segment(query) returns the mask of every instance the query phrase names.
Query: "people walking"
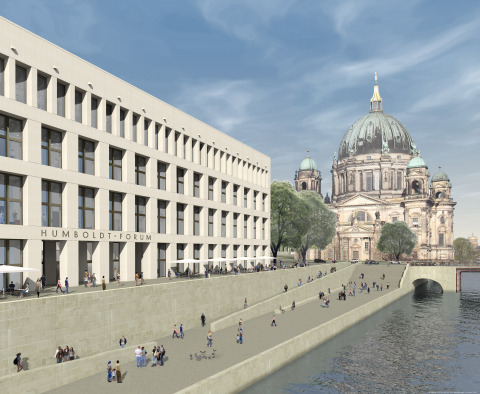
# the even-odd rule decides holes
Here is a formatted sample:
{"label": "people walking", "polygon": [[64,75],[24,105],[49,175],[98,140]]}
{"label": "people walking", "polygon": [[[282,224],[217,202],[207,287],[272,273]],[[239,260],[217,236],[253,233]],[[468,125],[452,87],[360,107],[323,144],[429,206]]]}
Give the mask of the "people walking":
{"label": "people walking", "polygon": [[209,330],[207,334],[207,347],[212,347],[213,337],[211,331]]}
{"label": "people walking", "polygon": [[112,380],[112,373],[113,369],[112,368],[111,361],[109,361],[107,365],[107,382],[111,382]]}
{"label": "people walking", "polygon": [[59,288],[62,294],[63,293],[65,292],[62,289],[61,280],[62,279],[58,278],[56,290],[56,293],[58,293]]}
{"label": "people walking", "polygon": [[143,285],[144,283],[144,276],[142,271],[140,274],[140,279],[141,283],[139,284]]}
{"label": "people walking", "polygon": [[158,351],[156,346],[154,346],[152,350],[152,363],[151,367],[156,367],[158,358]]}
{"label": "people walking", "polygon": [[295,300],[293,300],[292,304],[291,309],[294,310],[296,305],[295,304]]}
{"label": "people walking", "polygon": [[46,278],[44,274],[42,274],[41,278],[40,278],[42,286],[42,290],[44,290],[46,285]]}
{"label": "people walking", "polygon": [[180,338],[179,337],[176,325],[174,325],[174,327],[172,337],[173,339],[176,335],[176,338]]}
{"label": "people walking", "polygon": [[244,308],[245,310],[248,306],[247,302],[247,298],[245,298],[244,301]]}
{"label": "people walking", "polygon": [[116,276],[117,286],[120,286],[120,273],[117,272]]}
{"label": "people walking", "polygon": [[141,367],[141,365],[142,351],[140,346],[137,346],[139,347],[135,350],[136,360],[136,366],[137,368]]}
{"label": "people walking", "polygon": [[105,278],[106,277],[102,276],[102,290],[106,290],[106,283]]}
{"label": "people walking", "polygon": [[93,273],[92,278],[92,283],[93,287],[96,287],[96,283],[97,279],[95,273]]}
{"label": "people walking", "polygon": [[69,361],[73,361],[75,358],[75,352],[72,346],[71,348],[70,346],[68,355],[69,357]]}
{"label": "people walking", "polygon": [[35,285],[35,290],[37,294],[37,298],[39,298],[41,289],[42,289],[42,284],[40,278],[38,278]]}
{"label": "people walking", "polygon": [[388,290],[390,285],[388,281],[387,283],[386,287],[387,285],[387,290]]}
{"label": "people walking", "polygon": [[164,347],[162,344],[160,347],[160,365],[163,366],[164,364],[164,357],[166,352]]}
{"label": "people walking", "polygon": [[202,327],[206,325],[205,324],[206,318],[204,314],[202,312],[201,319]]}
{"label": "people walking", "polygon": [[381,284],[380,289],[382,292],[383,290],[383,284]]}
{"label": "people walking", "polygon": [[17,353],[15,360],[14,358],[14,363],[17,367],[17,372],[20,372],[23,368],[21,356],[21,353]]}
{"label": "people walking", "polygon": [[181,324],[180,327],[180,338],[182,338],[183,340],[184,337],[183,324]]}
{"label": "people walking", "polygon": [[141,357],[142,367],[146,367],[147,366],[147,362],[146,355],[147,353],[144,347],[142,347],[141,350],[142,352]]}
{"label": "people walking", "polygon": [[135,280],[136,286],[138,286],[139,276],[138,272],[136,272],[135,275]]}
{"label": "people walking", "polygon": [[84,275],[84,286],[87,287],[88,285],[88,272],[89,271],[85,270]]}
{"label": "people walking", "polygon": [[284,291],[287,292],[288,290],[288,286],[286,283],[284,286]]}
{"label": "people walking", "polygon": [[272,326],[277,326],[275,318],[275,314],[273,314],[271,325]]}
{"label": "people walking", "polygon": [[69,284],[68,277],[66,277],[65,280],[65,286],[66,290],[65,290],[68,295],[69,291]]}
{"label": "people walking", "polygon": [[119,360],[117,360],[116,365],[116,377],[117,383],[122,383],[122,375]]}
{"label": "people walking", "polygon": [[168,269],[168,276],[169,280],[173,279],[171,278],[172,274],[171,276],[171,271],[172,270]]}
{"label": "people walking", "polygon": [[56,360],[57,364],[62,362],[63,356],[63,351],[59,345],[54,357]]}
{"label": "people walking", "polygon": [[127,338],[126,340],[125,336],[122,336],[122,337],[119,342],[120,345],[123,349],[127,343]]}

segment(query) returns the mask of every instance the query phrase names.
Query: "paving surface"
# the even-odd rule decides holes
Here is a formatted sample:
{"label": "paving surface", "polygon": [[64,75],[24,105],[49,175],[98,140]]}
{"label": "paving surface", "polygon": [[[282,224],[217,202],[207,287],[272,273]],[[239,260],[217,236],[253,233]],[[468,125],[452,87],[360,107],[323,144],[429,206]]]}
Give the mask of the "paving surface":
{"label": "paving surface", "polygon": [[[148,367],[136,368],[135,356],[131,350],[125,349],[125,355],[120,361],[122,368],[123,384],[107,383],[106,369],[97,374],[68,384],[51,392],[83,393],[88,392],[117,393],[143,393],[150,392],[173,393],[178,391],[262,352],[304,332],[356,308],[397,288],[405,265],[388,266],[384,265],[370,266],[359,264],[355,269],[351,280],[357,283],[356,297],[348,296],[346,301],[339,301],[337,293],[331,293],[330,298],[330,308],[323,308],[319,300],[308,303],[298,307],[293,311],[289,309],[282,315],[276,315],[277,327],[271,327],[272,313],[243,323],[244,344],[236,344],[237,327],[230,327],[213,334],[213,348],[208,348],[206,338],[208,327],[185,328],[185,339],[178,339],[169,337],[158,339],[158,343],[166,348],[165,366],[151,367],[151,349],[147,349]],[[383,292],[371,289],[370,295],[366,291],[360,292],[360,272],[365,274],[364,280],[371,287],[374,280],[383,286]],[[196,360],[195,354],[211,356],[215,348],[215,358]],[[390,283],[390,290],[386,289],[386,283]],[[382,281],[381,276],[385,273],[386,278]],[[111,360],[114,365],[116,360]],[[105,360],[105,366],[109,360]],[[189,359],[192,354],[193,360]]]}

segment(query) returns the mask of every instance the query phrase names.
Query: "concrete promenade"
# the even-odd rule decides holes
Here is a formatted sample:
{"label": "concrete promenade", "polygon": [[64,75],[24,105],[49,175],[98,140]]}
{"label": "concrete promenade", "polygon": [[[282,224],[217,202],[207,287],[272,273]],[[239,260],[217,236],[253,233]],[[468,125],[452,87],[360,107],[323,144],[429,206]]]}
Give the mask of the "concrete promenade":
{"label": "concrete promenade", "polygon": [[[207,356],[212,356],[212,350],[206,346],[206,336],[209,324],[204,328],[189,329],[185,327],[186,334],[184,339],[174,339],[170,336],[158,339],[157,343],[164,346],[166,350],[165,366],[151,367],[151,348],[147,348],[148,364],[147,368],[135,368],[135,356],[132,348],[122,350],[122,355],[119,359],[122,367],[123,384],[107,383],[106,365],[109,360],[115,365],[116,359],[105,359],[105,368],[97,374],[74,382],[51,391],[53,393],[59,390],[71,393],[95,392],[116,393],[141,393],[158,391],[164,393],[172,393],[186,388],[221,371],[240,363],[260,353],[276,346],[309,330],[347,313],[398,288],[405,265],[389,266],[384,265],[370,266],[358,264],[354,270],[351,280],[357,283],[356,297],[348,296],[346,301],[338,301],[338,289],[328,296],[331,300],[329,308],[322,308],[319,299],[297,307],[294,312],[290,310],[290,305],[285,305],[286,313],[276,315],[277,327],[271,327],[272,313],[266,314],[248,321],[243,322],[244,342],[241,346],[235,342],[237,326],[229,327],[214,333],[213,346],[215,358],[196,360],[194,355],[204,351]],[[365,275],[364,281],[371,287],[373,281],[383,285],[383,292],[372,289],[369,295],[366,291],[360,292],[359,286],[362,281],[359,277],[362,271]],[[225,392],[238,392],[234,380],[232,386],[223,388]],[[385,281],[380,278],[384,272],[386,276]],[[390,283],[390,290],[386,289],[386,282]],[[318,287],[318,291],[328,291]],[[128,345],[144,345],[132,343]],[[179,321],[177,327],[183,322]],[[141,325],[138,329],[143,330]],[[194,357],[190,359],[191,353]]]}

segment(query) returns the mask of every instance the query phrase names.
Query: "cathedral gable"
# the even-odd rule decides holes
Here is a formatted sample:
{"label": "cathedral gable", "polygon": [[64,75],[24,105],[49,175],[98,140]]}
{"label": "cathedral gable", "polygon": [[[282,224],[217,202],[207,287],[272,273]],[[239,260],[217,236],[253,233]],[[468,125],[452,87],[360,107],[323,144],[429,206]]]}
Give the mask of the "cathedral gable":
{"label": "cathedral gable", "polygon": [[384,201],[361,194],[357,194],[351,198],[339,204],[337,204],[337,208],[343,207],[368,206],[387,205]]}

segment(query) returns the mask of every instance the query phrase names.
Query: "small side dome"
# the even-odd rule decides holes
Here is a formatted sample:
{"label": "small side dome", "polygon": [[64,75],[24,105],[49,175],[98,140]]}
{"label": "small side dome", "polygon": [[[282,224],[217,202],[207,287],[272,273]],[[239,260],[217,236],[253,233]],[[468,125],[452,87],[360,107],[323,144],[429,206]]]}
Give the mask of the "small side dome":
{"label": "small side dome", "polygon": [[407,166],[407,169],[416,168],[428,168],[428,167],[425,162],[420,156],[416,156],[410,160]]}
{"label": "small side dome", "polygon": [[436,182],[445,181],[449,182],[450,180],[448,176],[444,171],[440,170],[438,172],[434,174],[431,181],[432,183]]}
{"label": "small side dome", "polygon": [[326,196],[324,199],[324,203],[326,204],[330,204],[331,202],[331,200],[328,194],[328,192]]}
{"label": "small side dome", "polygon": [[317,165],[315,161],[309,157],[308,152],[310,151],[307,151],[307,157],[301,162],[299,170],[301,171],[308,170],[314,170],[318,171]]}

